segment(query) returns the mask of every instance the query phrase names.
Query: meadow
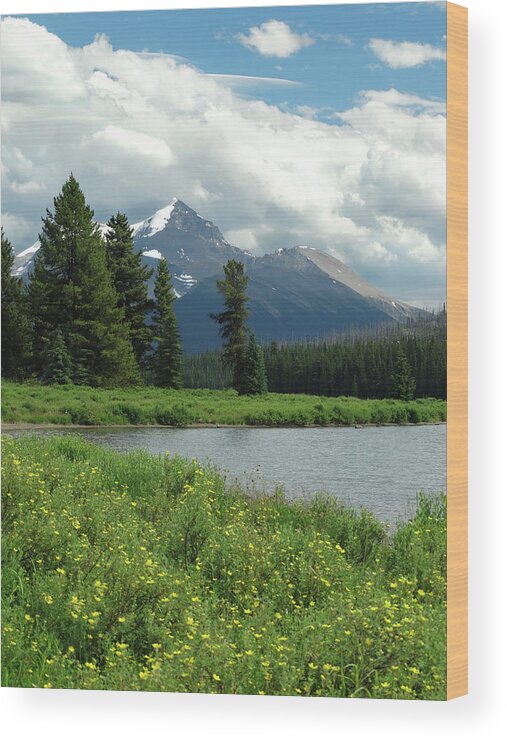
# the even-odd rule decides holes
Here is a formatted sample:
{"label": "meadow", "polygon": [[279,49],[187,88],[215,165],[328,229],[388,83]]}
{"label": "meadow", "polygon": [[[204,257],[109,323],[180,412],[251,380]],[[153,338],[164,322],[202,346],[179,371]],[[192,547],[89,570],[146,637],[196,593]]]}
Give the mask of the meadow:
{"label": "meadow", "polygon": [[196,389],[171,390],[145,386],[127,389],[99,389],[74,385],[52,386],[4,381],[2,385],[2,419],[4,423],[21,423],[71,425],[157,425],[184,426],[197,424],[279,426],[433,423],[446,421],[446,401],[429,398],[407,401],[390,399],[378,400],[367,400],[350,397],[324,397],[299,394],[280,394],[270,393],[256,397],[238,395],[235,390],[218,390]]}
{"label": "meadow", "polygon": [[446,699],[446,497],[420,498],[416,516],[391,533],[367,511],[356,512],[321,496],[307,502],[286,502],[279,490],[262,497],[248,497],[239,489],[228,489],[217,470],[186,459],[151,456],[142,451],[123,455],[88,443],[76,436],[3,439],[2,682],[3,686],[288,695]]}

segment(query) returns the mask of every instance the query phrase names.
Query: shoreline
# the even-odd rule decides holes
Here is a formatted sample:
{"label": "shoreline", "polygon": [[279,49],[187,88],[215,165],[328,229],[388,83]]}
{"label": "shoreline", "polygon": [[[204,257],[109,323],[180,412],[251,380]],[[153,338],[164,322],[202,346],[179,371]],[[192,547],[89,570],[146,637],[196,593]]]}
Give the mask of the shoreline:
{"label": "shoreline", "polygon": [[447,425],[447,421],[437,421],[433,422],[408,422],[403,424],[389,423],[339,424],[327,424],[323,425],[315,424],[296,425],[284,424],[277,425],[208,423],[195,423],[183,425],[139,424],[106,424],[102,425],[68,424],[37,423],[21,422],[1,423],[1,432],[38,430],[93,429],[107,429],[111,430],[132,429],[177,429],[181,430],[188,429],[231,429],[235,428],[248,429],[303,429],[307,428],[320,429],[338,428],[343,429],[349,428],[356,429],[375,427],[410,427]]}

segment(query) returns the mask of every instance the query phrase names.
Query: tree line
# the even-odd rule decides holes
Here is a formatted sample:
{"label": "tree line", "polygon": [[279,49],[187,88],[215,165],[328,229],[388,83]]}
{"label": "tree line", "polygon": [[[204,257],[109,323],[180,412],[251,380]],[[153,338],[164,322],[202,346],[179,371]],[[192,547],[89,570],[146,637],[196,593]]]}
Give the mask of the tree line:
{"label": "tree line", "polygon": [[[27,284],[12,274],[14,251],[2,229],[2,376],[19,380],[35,378],[45,383],[117,387],[148,383],[163,387],[180,388],[183,380],[181,338],[174,310],[175,295],[167,262],[159,259],[154,288],[154,299],[149,298],[147,283],[154,273],[141,262],[142,253],[134,250],[133,232],[126,215],[119,212],[111,217],[103,237],[76,178],[71,174],[54,201],[54,211],[47,210],[39,237],[40,246]],[[247,329],[247,279],[242,263],[231,261],[224,266],[225,277],[216,284],[224,297],[225,311],[213,317],[219,324],[224,343],[224,361],[233,374],[233,387],[241,393],[266,393],[266,380],[262,353],[253,335]]]}
{"label": "tree line", "polygon": [[223,349],[183,358],[180,335],[174,308],[175,295],[167,260],[159,260],[154,286],[154,299],[149,298],[147,283],[154,271],[142,264],[142,253],[134,250],[133,232],[126,215],[119,212],[110,218],[103,237],[77,180],[71,175],[54,201],[54,209],[43,217],[40,244],[27,285],[11,274],[14,261],[13,249],[2,229],[2,376],[19,380],[34,378],[46,383],[117,387],[146,383],[168,388],[190,387],[233,388],[243,395],[271,392],[404,399],[446,396],[446,312],[424,315],[401,326],[395,325],[327,338],[289,343],[272,342],[261,347],[248,327],[248,280],[243,264],[232,259],[224,265],[224,276],[216,282],[223,299],[224,310],[209,317],[218,323]]}
{"label": "tree line", "polygon": [[[377,330],[360,330],[326,339],[314,339],[292,343],[271,342],[262,347],[269,391],[283,393],[300,393],[329,396],[354,396],[362,398],[398,398],[407,400],[425,397],[446,398],[446,308],[435,314],[424,315],[401,326],[395,325]],[[230,373],[224,373],[219,351],[209,351],[198,355],[185,357],[183,363],[184,385],[191,388],[205,387],[215,389],[229,387],[231,380]]]}

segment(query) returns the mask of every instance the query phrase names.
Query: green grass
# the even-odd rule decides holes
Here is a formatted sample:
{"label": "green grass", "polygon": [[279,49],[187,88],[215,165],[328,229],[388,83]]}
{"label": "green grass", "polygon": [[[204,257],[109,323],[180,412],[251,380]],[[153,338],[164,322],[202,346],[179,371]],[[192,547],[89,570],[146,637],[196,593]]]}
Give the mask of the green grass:
{"label": "green grass", "polygon": [[270,497],[248,498],[239,490],[227,490],[223,478],[212,468],[178,458],[155,458],[142,451],[123,455],[86,443],[79,436],[3,440],[3,596],[2,683],[8,686],[192,692],[444,699],[446,680],[446,556],[445,497],[421,498],[416,516],[391,535],[369,512],[358,513],[321,497],[305,503],[287,503],[278,491]]}
{"label": "green grass", "polygon": [[5,423],[46,423],[63,425],[72,424],[87,425],[152,424],[182,426],[194,424],[235,424],[281,426],[378,424],[397,424],[439,422],[446,420],[446,402],[434,399],[423,399],[407,402],[396,400],[362,400],[351,397],[334,398],[303,395],[271,394],[256,397],[240,396],[233,390],[167,390],[150,387],[108,390],[74,386],[49,386],[3,382],[2,419]]}

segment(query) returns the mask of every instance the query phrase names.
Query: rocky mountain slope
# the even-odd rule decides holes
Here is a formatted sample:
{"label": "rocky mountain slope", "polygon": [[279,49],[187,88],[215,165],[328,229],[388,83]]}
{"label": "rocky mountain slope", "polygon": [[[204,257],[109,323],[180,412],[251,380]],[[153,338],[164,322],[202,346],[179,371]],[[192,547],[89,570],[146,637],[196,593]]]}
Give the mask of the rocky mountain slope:
{"label": "rocky mountain slope", "polygon": [[[221,297],[216,288],[216,280],[221,275],[224,263],[231,259],[243,261],[249,278],[250,325],[260,341],[300,339],[383,323],[400,322],[418,314],[420,310],[390,298],[360,277],[339,260],[324,252],[308,246],[279,249],[274,253],[257,257],[228,243],[216,225],[200,216],[182,201],[175,199],[147,219],[133,225],[134,245],[142,252],[145,263],[154,268],[162,257],[168,261],[178,299],[175,305],[186,352],[192,353],[219,346],[218,328],[208,315],[222,309]],[[27,276],[39,246],[37,241],[33,246],[17,255],[13,270],[16,275]],[[103,234],[107,229],[106,224],[97,224]]]}

